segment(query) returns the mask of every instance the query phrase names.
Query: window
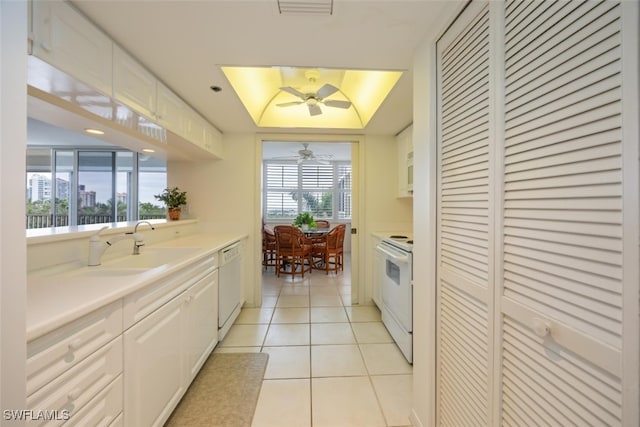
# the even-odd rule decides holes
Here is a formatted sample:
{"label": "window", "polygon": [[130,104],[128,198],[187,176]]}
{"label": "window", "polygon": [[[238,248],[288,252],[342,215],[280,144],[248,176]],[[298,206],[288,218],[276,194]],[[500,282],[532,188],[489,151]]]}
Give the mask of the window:
{"label": "window", "polygon": [[319,164],[311,162],[305,162],[265,160],[263,169],[264,173],[263,181],[265,187],[263,193],[264,218],[268,220],[286,220],[293,219],[299,212],[308,211],[312,213],[315,218],[323,218],[337,220],[351,219],[351,163],[346,161],[338,161],[327,164]]}
{"label": "window", "polygon": [[44,228],[62,226],[107,223],[166,217],[165,208],[154,199],[153,194],[159,194],[166,185],[166,162],[126,150],[101,150],[34,148],[28,148],[27,153],[27,180],[26,199],[27,209],[26,228]]}

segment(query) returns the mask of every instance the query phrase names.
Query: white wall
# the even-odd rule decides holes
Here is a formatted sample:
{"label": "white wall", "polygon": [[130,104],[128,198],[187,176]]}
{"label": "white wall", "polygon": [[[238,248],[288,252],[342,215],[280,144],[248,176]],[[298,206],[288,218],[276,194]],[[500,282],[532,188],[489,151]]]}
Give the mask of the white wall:
{"label": "white wall", "polygon": [[188,216],[199,220],[200,228],[202,232],[237,232],[249,235],[245,248],[244,272],[245,286],[243,292],[247,307],[259,304],[256,286],[256,269],[254,264],[255,252],[261,248],[260,222],[260,206],[256,202],[256,177],[259,172],[256,168],[256,140],[254,134],[227,134],[223,136],[224,152],[224,159],[200,162],[168,162],[168,186],[178,186],[188,193]]}
{"label": "white wall", "polygon": [[363,289],[362,304],[372,304],[374,264],[374,242],[371,233],[386,231],[392,233],[406,232],[411,233],[413,225],[413,200],[409,198],[398,198],[398,152],[395,137],[391,136],[367,136],[363,144],[364,168],[364,190],[363,199],[364,209],[361,220],[362,227],[359,232],[364,239],[364,246],[361,259],[364,264],[364,272],[360,285]]}
{"label": "white wall", "polygon": [[[2,207],[0,214],[0,409],[16,410],[25,408],[26,324],[25,320],[26,290],[26,249],[24,227],[25,209],[23,180],[25,176],[26,141],[26,96],[27,2],[0,2],[0,198]],[[3,420],[1,425],[19,425]]]}
{"label": "white wall", "polygon": [[[436,149],[434,132],[435,122],[433,115],[435,108],[435,83],[431,77],[431,68],[435,58],[435,46],[428,41],[419,48],[414,57],[414,97],[416,101],[414,105],[414,244],[413,248],[414,274],[413,312],[414,318],[413,336],[414,344],[412,423],[419,426],[428,426],[435,425],[435,298],[435,217]],[[423,97],[416,97],[419,92]]]}

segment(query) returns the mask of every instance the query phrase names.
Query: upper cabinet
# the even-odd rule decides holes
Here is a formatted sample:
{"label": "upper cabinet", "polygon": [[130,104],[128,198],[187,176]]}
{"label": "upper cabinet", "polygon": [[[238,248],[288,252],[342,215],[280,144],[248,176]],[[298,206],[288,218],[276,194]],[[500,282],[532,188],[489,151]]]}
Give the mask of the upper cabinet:
{"label": "upper cabinet", "polygon": [[113,44],[110,38],[74,9],[64,2],[46,1],[33,1],[33,27],[32,54],[79,80],[91,86],[105,94],[112,95],[112,50]]}
{"label": "upper cabinet", "polygon": [[412,125],[410,125],[399,134],[397,135],[396,140],[398,156],[398,197],[413,197],[413,132]]}
{"label": "upper cabinet", "polygon": [[186,127],[184,115],[188,107],[185,102],[172,91],[160,82],[157,82],[156,86],[157,94],[156,119],[158,124],[166,128],[179,135],[184,135]]}
{"label": "upper cabinet", "polygon": [[113,52],[113,97],[117,100],[130,107],[135,111],[149,118],[154,119],[156,115],[157,105],[157,98],[156,79],[154,75],[147,70],[133,58],[117,45],[114,45]]}
{"label": "upper cabinet", "polygon": [[[68,3],[60,1],[33,1],[31,53],[43,61],[88,86],[104,94],[114,106],[123,105],[138,115],[143,116],[180,138],[159,138],[183,153],[193,153],[188,156],[194,159],[222,157],[221,133],[169,88],[160,82],[153,73],[119,46]],[[58,90],[55,94],[73,102],[76,98],[71,94],[62,93]],[[149,136],[138,127],[140,120],[131,120],[131,128]],[[119,124],[127,126],[113,117]]]}

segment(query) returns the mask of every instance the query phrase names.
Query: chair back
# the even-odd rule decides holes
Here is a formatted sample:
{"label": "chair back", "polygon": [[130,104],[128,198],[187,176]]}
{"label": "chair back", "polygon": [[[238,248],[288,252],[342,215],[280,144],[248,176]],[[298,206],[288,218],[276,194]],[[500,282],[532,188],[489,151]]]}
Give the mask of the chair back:
{"label": "chair back", "polygon": [[275,234],[274,230],[270,227],[264,224],[263,229],[263,245],[267,246],[271,246],[271,245],[275,246],[276,241]]}
{"label": "chair back", "polygon": [[337,236],[336,247],[341,250],[343,249],[344,244],[344,240],[346,229],[346,225],[344,224],[340,224],[333,228],[338,231],[337,232]]}
{"label": "chair back", "polygon": [[339,243],[341,231],[341,224],[335,227],[328,232],[324,237],[326,242],[327,248],[328,249],[335,249],[339,247]]}
{"label": "chair back", "polygon": [[303,244],[308,243],[306,237],[302,231],[297,227],[289,225],[279,225],[274,227],[274,229],[276,240],[276,248],[278,251],[285,250],[299,250],[303,249]]}
{"label": "chair back", "polygon": [[330,227],[330,222],[326,220],[315,220],[316,224],[318,229],[329,229]]}

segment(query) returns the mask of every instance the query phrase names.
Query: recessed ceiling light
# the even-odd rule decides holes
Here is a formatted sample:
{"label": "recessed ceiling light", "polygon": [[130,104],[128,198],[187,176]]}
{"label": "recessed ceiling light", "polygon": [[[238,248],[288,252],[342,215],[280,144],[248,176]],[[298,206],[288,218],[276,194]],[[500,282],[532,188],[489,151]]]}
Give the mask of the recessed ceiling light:
{"label": "recessed ceiling light", "polygon": [[85,132],[90,134],[99,135],[104,135],[105,133],[104,131],[97,129],[89,128],[85,128]]}
{"label": "recessed ceiling light", "polygon": [[153,153],[156,151],[153,149],[146,148],[141,150],[144,152],[147,153]]}

